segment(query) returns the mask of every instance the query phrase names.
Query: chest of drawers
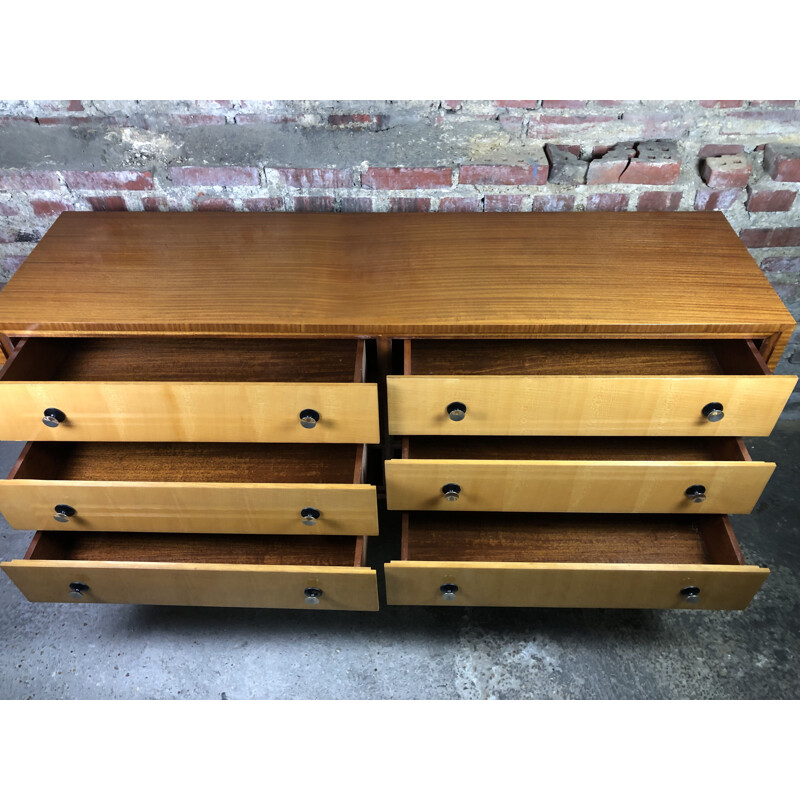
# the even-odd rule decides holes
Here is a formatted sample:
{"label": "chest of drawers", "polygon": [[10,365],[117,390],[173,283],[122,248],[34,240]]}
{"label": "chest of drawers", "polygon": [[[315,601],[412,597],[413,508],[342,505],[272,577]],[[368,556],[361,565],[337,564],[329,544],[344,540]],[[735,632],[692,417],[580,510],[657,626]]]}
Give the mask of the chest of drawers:
{"label": "chest of drawers", "polygon": [[174,604],[377,610],[377,573],[366,561],[368,539],[379,534],[378,511],[385,490],[387,512],[380,535],[398,536],[398,557],[384,566],[388,604],[688,608],[745,608],[769,572],[746,563],[726,514],[750,513],[776,465],[752,461],[740,436],[768,436],[795,386],[796,376],[772,374],[795,323],[721,214],[424,215],[66,214],[62,215],[0,296],[0,325],[5,361],[0,372],[0,438],[28,442],[10,475],[0,483],[0,510],[14,528],[37,531],[27,553],[2,568],[32,601]]}

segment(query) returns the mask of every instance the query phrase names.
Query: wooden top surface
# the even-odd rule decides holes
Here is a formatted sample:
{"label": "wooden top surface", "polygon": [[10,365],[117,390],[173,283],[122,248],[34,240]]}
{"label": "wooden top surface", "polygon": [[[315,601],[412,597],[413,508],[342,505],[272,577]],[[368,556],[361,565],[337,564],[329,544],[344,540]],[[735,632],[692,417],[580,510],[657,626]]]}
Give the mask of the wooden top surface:
{"label": "wooden top surface", "polygon": [[793,319],[721,213],[409,214],[70,213],[63,213],[0,295],[0,330],[10,335],[56,335],[141,334],[399,336],[651,335],[766,335],[794,327]]}

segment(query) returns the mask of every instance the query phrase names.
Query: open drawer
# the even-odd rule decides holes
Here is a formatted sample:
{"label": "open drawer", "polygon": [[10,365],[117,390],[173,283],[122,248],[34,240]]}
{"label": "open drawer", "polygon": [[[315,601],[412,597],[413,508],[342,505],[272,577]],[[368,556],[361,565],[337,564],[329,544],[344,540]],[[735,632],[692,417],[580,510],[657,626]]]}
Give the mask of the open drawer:
{"label": "open drawer", "polygon": [[170,533],[38,532],[23,559],[2,563],[2,567],[30,602],[111,603],[378,611],[376,572],[365,567],[366,540],[356,537],[320,537],[209,535],[187,536]]}
{"label": "open drawer", "polygon": [[0,482],[0,510],[12,527],[29,530],[94,531],[170,531],[178,533],[205,533],[378,535],[376,487],[364,483],[365,445],[317,445],[193,443],[28,443],[7,479]]}
{"label": "open drawer", "polygon": [[118,338],[32,338],[21,341],[0,371],[0,438],[9,440],[98,441],[332,442],[375,443],[379,441],[377,385],[364,383],[364,341],[348,340],[221,339],[162,337]]}
{"label": "open drawer", "polygon": [[509,435],[764,436],[770,433],[797,380],[796,376],[772,374],[752,340],[405,340],[404,375],[388,377],[389,434],[397,435]]}
{"label": "open drawer", "polygon": [[727,517],[722,516],[510,514],[500,516],[487,513],[448,515],[422,512],[403,514],[402,560],[385,565],[387,600],[389,605],[446,605],[473,606],[745,609],[769,573],[768,569],[746,565]]}
{"label": "open drawer", "polygon": [[750,514],[774,470],[776,464],[752,461],[742,439],[720,437],[412,437],[403,439],[403,458],[385,462],[387,508],[398,510],[572,512],[703,513]]}

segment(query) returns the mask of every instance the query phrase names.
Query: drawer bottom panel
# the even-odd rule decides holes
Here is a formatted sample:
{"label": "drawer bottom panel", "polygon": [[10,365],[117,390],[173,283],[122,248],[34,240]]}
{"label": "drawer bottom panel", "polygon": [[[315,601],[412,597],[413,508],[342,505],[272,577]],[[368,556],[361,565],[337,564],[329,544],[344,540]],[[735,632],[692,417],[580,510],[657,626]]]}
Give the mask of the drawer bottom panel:
{"label": "drawer bottom panel", "polygon": [[511,514],[460,514],[456,515],[406,514],[403,527],[403,560],[386,565],[387,602],[391,605],[421,605],[685,609],[745,609],[770,573],[768,569],[746,565],[726,517],[615,516]]}
{"label": "drawer bottom panel", "polygon": [[299,541],[294,537],[216,535],[198,536],[120,533],[66,534],[38,532],[24,559],[3,563],[2,568],[30,602],[102,603],[337,610],[378,610],[376,572],[364,566],[364,539],[353,537],[308,537]]}

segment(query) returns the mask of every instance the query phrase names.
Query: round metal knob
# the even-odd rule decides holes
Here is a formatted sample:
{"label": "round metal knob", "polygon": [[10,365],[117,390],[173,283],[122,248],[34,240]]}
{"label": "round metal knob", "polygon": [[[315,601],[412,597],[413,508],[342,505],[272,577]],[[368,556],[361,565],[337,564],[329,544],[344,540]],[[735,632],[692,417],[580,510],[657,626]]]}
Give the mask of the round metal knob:
{"label": "round metal knob", "polygon": [[444,496],[447,500],[452,502],[458,500],[460,495],[461,489],[460,485],[453,483],[443,485],[441,490]]}
{"label": "round metal knob", "polygon": [[79,599],[83,597],[85,592],[89,592],[89,586],[83,583],[79,582],[71,582],[69,585],[69,596],[74,599]]}
{"label": "round metal knob", "polygon": [[723,419],[724,415],[722,403],[713,402],[704,406],[701,413],[710,422],[717,422]]}
{"label": "round metal knob", "polygon": [[447,413],[450,419],[454,421],[460,421],[464,419],[467,410],[466,405],[460,402],[452,402],[447,407]]}
{"label": "round metal knob", "polygon": [[457,585],[451,583],[447,583],[440,586],[440,590],[442,594],[442,598],[446,601],[451,601],[455,599],[459,588]]}
{"label": "round metal knob", "polygon": [[315,427],[320,418],[320,414],[316,411],[312,409],[305,409],[300,412],[299,416],[302,427],[310,429]]}
{"label": "round metal knob", "polygon": [[60,410],[56,408],[46,408],[43,417],[43,422],[46,426],[54,428],[66,420],[66,415]]}
{"label": "round metal knob", "polygon": [[59,504],[54,507],[55,514],[54,515],[54,520],[61,523],[67,523],[70,517],[74,516],[78,512],[72,507],[65,504]]}
{"label": "round metal knob", "polygon": [[702,485],[692,485],[686,489],[685,494],[688,499],[695,503],[700,503],[706,501],[706,487]]}
{"label": "round metal knob", "polygon": [[318,605],[320,601],[320,598],[323,594],[323,590],[316,587],[309,587],[304,590],[305,599],[305,603],[309,605]]}
{"label": "round metal knob", "polygon": [[321,513],[318,509],[311,507],[306,507],[301,510],[301,515],[303,524],[309,526],[314,525],[321,515]]}
{"label": "round metal knob", "polygon": [[680,594],[686,602],[694,604],[699,602],[699,598],[700,588],[695,586],[689,586],[680,590]]}

